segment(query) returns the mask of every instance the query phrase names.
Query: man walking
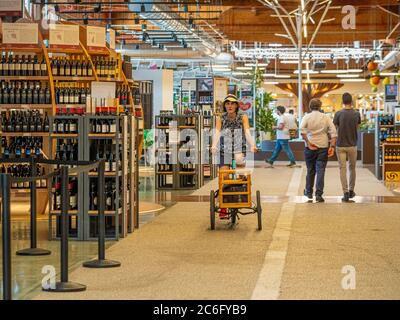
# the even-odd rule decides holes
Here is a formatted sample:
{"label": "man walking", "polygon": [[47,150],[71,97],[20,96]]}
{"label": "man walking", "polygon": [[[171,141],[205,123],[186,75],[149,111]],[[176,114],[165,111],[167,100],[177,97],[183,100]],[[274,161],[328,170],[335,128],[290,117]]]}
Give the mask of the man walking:
{"label": "man walking", "polygon": [[[338,131],[337,148],[337,153],[340,169],[340,177],[344,196],[341,201],[346,202],[355,197],[355,193],[354,191],[356,179],[357,148],[358,132],[358,128],[361,122],[361,117],[358,111],[354,110],[353,105],[352,96],[348,93],[344,93],[342,98],[343,108],[342,110],[336,113],[333,121]],[[349,163],[349,171],[350,181],[347,180],[347,160]]]}
{"label": "man walking", "polygon": [[288,167],[292,167],[296,165],[295,158],[291,149],[289,145],[290,135],[289,131],[290,125],[289,119],[285,116],[285,107],[281,106],[277,106],[277,115],[279,116],[277,126],[272,127],[277,130],[277,138],[274,151],[271,158],[264,160],[272,166],[274,162],[278,157],[283,148],[288,157],[290,162]]}
{"label": "man walking", "polygon": [[336,139],[336,129],[331,119],[325,114],[320,112],[322,104],[319,99],[312,99],[310,102],[310,106],[311,112],[304,116],[300,126],[301,134],[306,143],[305,154],[305,159],[307,167],[306,187],[304,191],[304,195],[313,200],[313,190],[316,177],[316,202],[325,202],[324,198],[322,197],[324,190],[324,186],[325,170],[327,165],[328,157],[333,156],[335,151]]}

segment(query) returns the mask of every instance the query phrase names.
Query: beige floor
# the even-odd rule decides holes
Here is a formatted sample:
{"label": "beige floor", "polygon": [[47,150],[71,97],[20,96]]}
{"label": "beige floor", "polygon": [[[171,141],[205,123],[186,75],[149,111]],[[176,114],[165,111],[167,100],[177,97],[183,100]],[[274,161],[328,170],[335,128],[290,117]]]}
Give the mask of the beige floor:
{"label": "beige floor", "polygon": [[[250,299],[260,278],[276,277],[279,292],[278,299],[400,299],[400,233],[400,204],[344,204],[330,203],[320,204],[296,203],[291,205],[293,216],[291,223],[277,225],[281,218],[287,215],[286,203],[263,203],[263,231],[256,231],[256,216],[243,216],[234,230],[228,228],[225,221],[219,222],[215,231],[209,231],[209,205],[205,202],[195,203],[181,202],[168,209],[136,232],[107,250],[108,257],[122,262],[122,268],[98,270],[79,268],[70,274],[70,280],[86,284],[88,288],[86,292],[65,294],[42,293],[35,299]],[[256,169],[253,175],[255,188],[259,188],[263,195],[285,195],[293,185],[289,187],[294,171],[278,165],[275,169]],[[357,191],[358,195],[392,195],[368,170],[360,168]],[[281,271],[278,265],[271,274],[263,274],[266,257],[271,251],[272,243],[279,243],[282,230],[289,236],[288,248],[279,257],[284,263]],[[341,194],[337,167],[328,167],[326,191],[327,196],[336,196]],[[341,285],[343,277],[342,268],[348,265],[354,267],[356,272],[356,290],[344,290]],[[195,192],[207,195],[214,182]],[[304,176],[295,187],[299,196],[302,192]]]}

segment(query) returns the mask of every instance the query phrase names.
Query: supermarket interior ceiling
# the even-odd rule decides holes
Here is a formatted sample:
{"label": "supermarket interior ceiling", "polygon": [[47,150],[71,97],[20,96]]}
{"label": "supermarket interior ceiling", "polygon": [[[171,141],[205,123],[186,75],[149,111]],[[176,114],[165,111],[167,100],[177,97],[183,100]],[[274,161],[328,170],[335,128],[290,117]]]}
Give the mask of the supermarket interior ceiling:
{"label": "supermarket interior ceiling", "polygon": [[327,68],[340,68],[346,64],[347,69],[360,69],[372,58],[383,61],[385,57],[397,50],[397,45],[400,28],[400,3],[396,0],[213,0],[162,1],[116,0],[28,0],[28,2],[48,5],[47,15],[51,18],[80,24],[101,25],[117,30],[116,39],[118,48],[122,53],[142,61],[146,59],[163,59],[164,66],[168,59],[181,61],[201,59],[218,58],[223,62],[260,62],[284,73],[297,71],[298,48],[303,48],[303,59],[314,62],[318,60],[325,62]]}

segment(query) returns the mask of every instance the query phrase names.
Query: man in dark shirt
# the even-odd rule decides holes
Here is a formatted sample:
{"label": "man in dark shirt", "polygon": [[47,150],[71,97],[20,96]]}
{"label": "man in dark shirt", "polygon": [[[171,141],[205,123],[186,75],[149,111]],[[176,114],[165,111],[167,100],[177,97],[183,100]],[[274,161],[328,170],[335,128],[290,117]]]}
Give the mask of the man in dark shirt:
{"label": "man in dark shirt", "polygon": [[[359,112],[353,109],[352,97],[349,93],[345,93],[342,98],[343,104],[343,109],[335,114],[334,123],[337,128],[338,133],[337,144],[337,154],[340,167],[340,177],[344,195],[342,201],[347,202],[355,196],[354,187],[355,189],[356,175],[357,151],[358,128],[361,122],[361,118]],[[350,181],[347,181],[347,161],[349,161]]]}

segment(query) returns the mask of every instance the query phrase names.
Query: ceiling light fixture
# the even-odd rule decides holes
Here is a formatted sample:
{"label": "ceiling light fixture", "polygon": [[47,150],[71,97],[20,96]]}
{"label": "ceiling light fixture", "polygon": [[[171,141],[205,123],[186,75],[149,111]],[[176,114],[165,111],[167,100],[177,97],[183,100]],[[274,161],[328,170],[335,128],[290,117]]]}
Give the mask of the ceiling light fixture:
{"label": "ceiling light fixture", "polygon": [[339,81],[344,82],[364,82],[367,80],[363,79],[342,79]]}

